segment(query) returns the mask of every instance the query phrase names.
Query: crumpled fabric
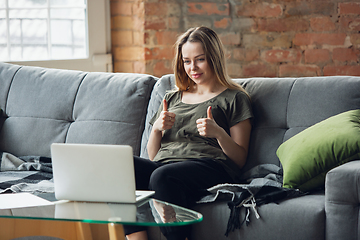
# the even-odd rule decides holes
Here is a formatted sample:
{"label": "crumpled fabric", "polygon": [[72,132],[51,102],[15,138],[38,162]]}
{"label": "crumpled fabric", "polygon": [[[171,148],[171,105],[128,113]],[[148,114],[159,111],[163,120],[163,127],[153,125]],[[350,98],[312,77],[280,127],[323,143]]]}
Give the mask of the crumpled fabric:
{"label": "crumpled fabric", "polygon": [[[257,207],[264,204],[302,195],[304,194],[296,189],[282,188],[282,170],[279,166],[272,164],[263,164],[255,167],[243,174],[243,178],[241,182],[245,184],[220,184],[207,189],[209,194],[200,199],[197,203],[206,203],[222,200],[228,201],[228,206],[230,209],[230,214],[225,234],[227,237],[229,233],[237,229],[240,229],[244,222],[247,226],[250,222],[249,217],[252,210],[258,220],[261,217],[257,210]],[[246,213],[244,219],[240,219],[240,214],[241,208],[246,208]]]}

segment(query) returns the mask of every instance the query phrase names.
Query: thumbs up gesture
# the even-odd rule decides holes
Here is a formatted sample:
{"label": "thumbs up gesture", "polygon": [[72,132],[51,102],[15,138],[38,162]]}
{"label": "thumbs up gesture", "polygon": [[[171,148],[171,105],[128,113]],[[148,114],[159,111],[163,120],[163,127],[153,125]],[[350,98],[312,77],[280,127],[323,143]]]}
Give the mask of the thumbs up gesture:
{"label": "thumbs up gesture", "polygon": [[212,138],[216,138],[216,137],[218,134],[220,128],[215,121],[212,114],[212,108],[210,105],[207,109],[207,118],[201,118],[196,121],[198,131],[201,136]]}
{"label": "thumbs up gesture", "polygon": [[163,110],[160,115],[158,119],[155,122],[153,128],[155,127],[155,129],[159,131],[163,131],[169,129],[171,129],[175,122],[175,117],[177,116],[173,113],[168,111],[168,105],[166,100],[164,98],[163,103]]}
{"label": "thumbs up gesture", "polygon": [[212,113],[212,108],[210,105],[207,109],[207,117],[208,119],[212,119],[213,120],[214,119]]}

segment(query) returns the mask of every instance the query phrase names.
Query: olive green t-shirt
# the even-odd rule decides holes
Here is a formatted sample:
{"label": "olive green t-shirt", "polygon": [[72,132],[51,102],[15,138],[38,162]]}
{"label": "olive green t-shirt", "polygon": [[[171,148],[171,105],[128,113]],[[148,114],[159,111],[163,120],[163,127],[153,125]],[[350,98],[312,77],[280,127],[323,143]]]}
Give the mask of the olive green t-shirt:
{"label": "olive green t-shirt", "polygon": [[[230,128],[240,122],[253,117],[250,99],[243,91],[227,89],[218,95],[206,101],[196,104],[186,104],[181,101],[182,95],[181,91],[168,92],[164,97],[168,104],[168,111],[176,114],[175,122],[172,128],[165,131],[161,142],[161,146],[153,161],[167,162],[172,161],[182,161],[190,159],[210,158],[222,163],[229,174],[234,178],[239,169],[237,165],[225,155],[218,143],[217,139],[213,138],[204,137],[199,134],[197,128],[196,120],[200,118],[207,118],[207,107],[212,106],[212,115],[217,124],[225,130],[230,136]],[[149,124],[153,125],[163,109],[162,103],[157,113],[151,120]]]}

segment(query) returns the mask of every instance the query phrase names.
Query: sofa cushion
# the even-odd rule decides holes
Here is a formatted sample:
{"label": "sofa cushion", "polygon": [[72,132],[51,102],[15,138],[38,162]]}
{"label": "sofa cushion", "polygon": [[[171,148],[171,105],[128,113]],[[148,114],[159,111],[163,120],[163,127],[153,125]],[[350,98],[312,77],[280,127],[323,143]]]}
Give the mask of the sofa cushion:
{"label": "sofa cushion", "polygon": [[73,115],[74,121],[69,128],[66,141],[73,143],[85,143],[125,144],[132,146],[135,155],[139,155],[140,151],[141,139],[144,127],[148,103],[152,89],[157,79],[149,75],[130,73],[88,73],[79,87],[73,107]]}
{"label": "sofa cushion", "polygon": [[[193,225],[193,239],[237,240],[244,239],[257,239],[276,240],[280,239],[303,240],[314,240],[325,239],[325,204],[323,192],[320,192],[315,194],[307,195],[278,202],[265,204],[257,207],[260,219],[256,218],[253,210],[251,208],[249,217],[250,221],[248,225],[244,224],[226,237],[225,233],[230,214],[230,210],[226,201],[218,201],[211,203],[199,204],[194,207],[194,210],[203,213],[203,221]],[[246,213],[244,208],[241,208],[240,219],[242,222],[245,218]]]}
{"label": "sofa cushion", "polygon": [[276,155],[276,150],[281,143],[282,143],[287,130],[287,115],[288,111],[287,107],[289,95],[294,85],[295,79],[291,78],[281,78],[275,79],[261,78],[251,78],[247,79],[235,79],[235,81],[242,85],[249,94],[250,93],[254,116],[249,148],[248,159],[243,169],[244,172],[260,164],[265,164],[269,163],[273,164],[280,165],[279,160]]}
{"label": "sofa cushion", "polygon": [[325,176],[327,172],[333,168],[351,160],[360,159],[360,109],[352,110],[336,115],[318,123],[308,128],[281,144],[277,151],[277,154],[283,166],[284,174],[283,186],[289,188],[297,188],[303,191],[309,191],[323,186],[325,182]]}
{"label": "sofa cushion", "polygon": [[4,110],[4,112],[8,112],[5,110],[7,110],[6,105],[8,97],[8,93],[14,76],[16,72],[22,67],[17,65],[5,63],[0,62],[0,108]]}
{"label": "sofa cushion", "polygon": [[134,154],[139,154],[141,138],[143,130],[148,103],[153,86],[157,78],[145,74],[123,73],[92,73],[68,70],[50,69],[34,67],[14,67],[10,64],[0,64],[0,75],[7,78],[0,78],[0,85],[7,88],[0,88],[0,99],[5,101],[0,103],[0,108],[4,109],[6,116],[3,126],[0,132],[0,149],[18,156],[32,155],[50,157],[50,144],[54,142],[110,144],[125,144],[133,146]]}
{"label": "sofa cushion", "polygon": [[359,77],[345,76],[329,76],[325,77],[319,77],[260,79],[262,78],[240,79],[238,80],[250,94],[253,105],[254,119],[247,163],[244,167],[244,172],[259,164],[267,163],[280,164],[279,160],[276,154],[276,150],[283,142],[309,127],[330,117],[346,111],[359,108],[360,104],[360,84]]}

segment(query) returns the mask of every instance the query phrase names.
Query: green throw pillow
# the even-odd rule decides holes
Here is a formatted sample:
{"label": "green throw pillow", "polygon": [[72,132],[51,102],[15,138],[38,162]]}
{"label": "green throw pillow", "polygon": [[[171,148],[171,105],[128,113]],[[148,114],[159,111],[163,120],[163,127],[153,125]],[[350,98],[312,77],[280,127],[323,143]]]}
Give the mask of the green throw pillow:
{"label": "green throw pillow", "polygon": [[283,167],[283,187],[288,188],[295,188],[305,192],[313,190],[318,188],[324,186],[326,173],[333,168],[352,160],[360,159],[360,109],[349,111],[333,116],[308,128],[281,144],[276,153]]}

